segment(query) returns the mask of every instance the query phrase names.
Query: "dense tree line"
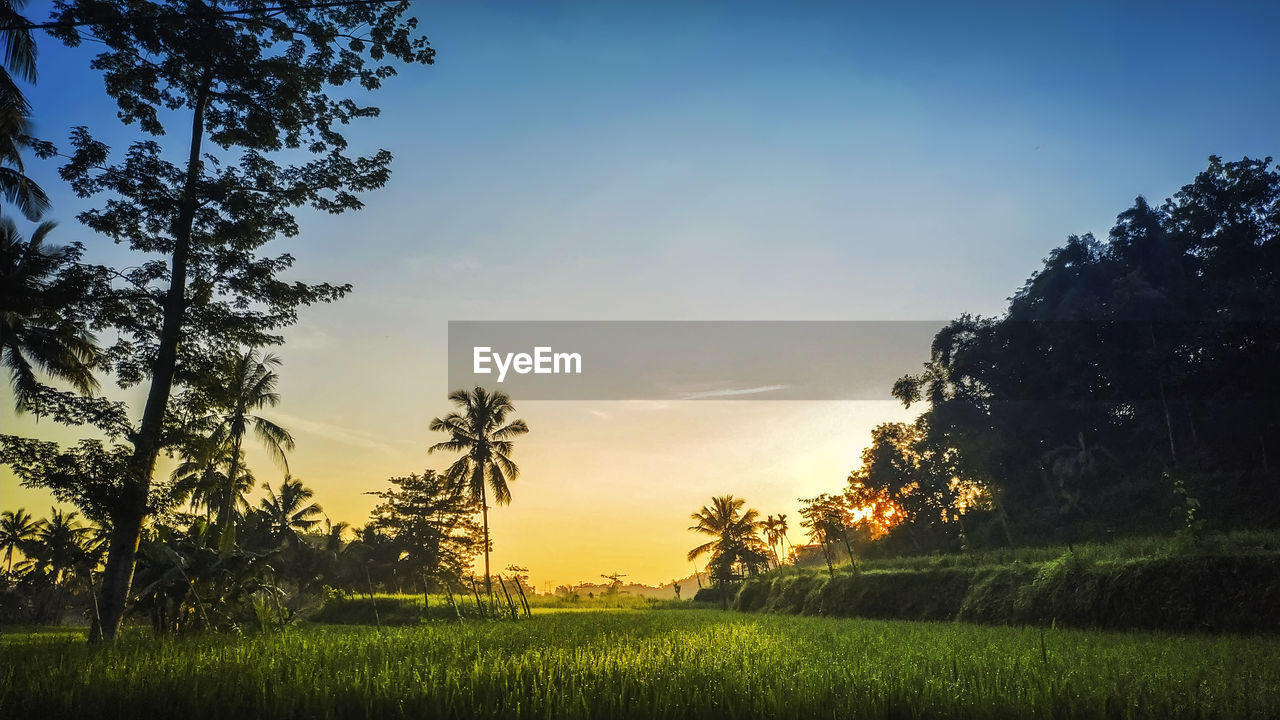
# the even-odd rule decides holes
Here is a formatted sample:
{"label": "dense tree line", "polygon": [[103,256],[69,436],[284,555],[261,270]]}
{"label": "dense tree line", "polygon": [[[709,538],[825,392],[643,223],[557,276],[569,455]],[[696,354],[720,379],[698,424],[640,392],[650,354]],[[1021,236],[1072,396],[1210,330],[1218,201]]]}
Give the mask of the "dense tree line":
{"label": "dense tree line", "polygon": [[998,317],[961,316],[937,333],[923,371],[904,376],[892,387],[895,398],[923,412],[914,423],[887,423],[878,427],[843,493],[804,503],[809,515],[832,516],[831,504],[859,513],[818,528],[855,527],[881,539],[876,548],[897,552],[1104,538],[1121,533],[1274,525],[1280,493],[1277,459],[1280,443],[1280,273],[1280,174],[1268,159],[1227,162],[1213,156],[1205,171],[1157,207],[1140,197],[1120,215],[1105,241],[1089,235],[1069,237],[1011,297],[1006,312]]}

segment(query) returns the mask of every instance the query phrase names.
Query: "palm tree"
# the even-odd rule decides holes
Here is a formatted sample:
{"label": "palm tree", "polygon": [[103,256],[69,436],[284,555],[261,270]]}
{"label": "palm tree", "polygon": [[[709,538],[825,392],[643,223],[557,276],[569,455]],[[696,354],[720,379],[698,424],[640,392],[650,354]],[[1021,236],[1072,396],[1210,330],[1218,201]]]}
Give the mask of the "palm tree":
{"label": "palm tree", "polygon": [[13,557],[14,550],[22,550],[30,545],[36,538],[42,522],[34,520],[32,516],[20,507],[15,511],[6,511],[0,515],[0,548],[4,548],[4,558],[7,566],[6,571],[12,571]]}
{"label": "palm tree", "polygon": [[777,529],[782,541],[781,546],[785,549],[789,546],[794,552],[794,545],[789,539],[788,533],[789,529],[787,521],[787,515],[781,512],[777,517]]}
{"label": "palm tree", "polygon": [[15,398],[16,409],[20,412],[33,400],[41,386],[35,374],[36,367],[51,377],[64,381],[83,394],[90,394],[99,387],[91,368],[98,355],[93,337],[80,325],[65,318],[58,295],[56,276],[60,268],[73,261],[78,253],[72,248],[56,246],[46,247],[43,243],[55,224],[48,221],[39,225],[28,240],[23,239],[11,218],[0,218],[0,362],[8,369]]}
{"label": "palm tree", "polygon": [[79,515],[76,511],[65,512],[53,508],[49,519],[41,523],[32,546],[32,552],[34,564],[45,569],[49,574],[55,586],[60,585],[66,574],[82,562],[87,552],[83,542],[92,530],[79,522]]}
{"label": "palm tree", "polygon": [[236,353],[225,358],[214,380],[206,390],[214,413],[203,420],[216,426],[213,435],[221,433],[229,445],[230,458],[220,499],[221,506],[217,520],[220,553],[226,555],[235,547],[235,525],[233,521],[240,472],[243,465],[242,444],[245,435],[250,429],[277,463],[287,474],[288,468],[285,451],[294,449],[294,440],[288,431],[271,421],[254,413],[264,408],[276,406],[281,398],[275,390],[280,376],[272,369],[281,365],[280,359],[271,354],[263,356],[251,349],[241,353]]}
{"label": "palm tree", "polygon": [[35,64],[37,52],[29,22],[16,11],[25,4],[25,0],[0,0],[0,25],[7,29],[0,30],[0,194],[15,205],[30,220],[37,220],[49,207],[49,199],[35,183],[25,176],[21,155],[21,151],[30,146],[30,122],[31,106],[13,79],[15,75],[27,82],[35,82],[37,76]]}
{"label": "palm tree", "polygon": [[[308,531],[320,523],[323,511],[320,505],[310,501],[314,495],[313,491],[306,487],[298,480],[290,476],[285,476],[278,495],[267,482],[262,485],[269,495],[261,501],[261,508],[265,515],[271,532],[287,540],[298,541],[298,533]],[[342,524],[337,534],[340,540]]]}
{"label": "palm tree", "polygon": [[[206,528],[211,524],[214,513],[221,507],[231,463],[231,446],[225,435],[225,427],[217,427],[209,436],[194,439],[183,451],[180,464],[171,473],[170,499],[177,504],[188,503],[192,512],[203,515]],[[250,506],[245,497],[257,483],[253,475],[244,462],[244,453],[242,449],[237,465],[238,469],[234,491],[234,505],[240,511],[248,510]]]}
{"label": "palm tree", "polygon": [[448,397],[460,410],[430,421],[430,430],[450,433],[450,439],[431,446],[427,452],[443,451],[464,453],[444,474],[450,483],[464,483],[473,501],[480,503],[483,515],[486,591],[491,596],[489,523],[488,518],[488,491],[492,491],[496,504],[509,505],[511,498],[508,483],[518,478],[519,468],[510,458],[513,448],[512,438],[526,433],[530,430],[523,420],[506,421],[514,407],[509,396],[501,392],[489,392],[478,386],[471,391],[455,390]]}
{"label": "palm tree", "polygon": [[777,548],[784,540],[787,528],[785,513],[776,517],[770,514],[760,525],[761,529],[765,535],[765,539],[769,546],[773,556],[775,567],[781,567],[781,561]]}
{"label": "palm tree", "polygon": [[763,544],[757,535],[758,523],[758,511],[753,508],[743,509],[746,501],[730,494],[711,498],[713,502],[689,516],[697,522],[688,530],[713,538],[689,551],[687,559],[692,561],[704,554],[711,553],[711,558],[708,564],[713,580],[722,587],[734,579],[736,565],[749,573],[767,562]]}

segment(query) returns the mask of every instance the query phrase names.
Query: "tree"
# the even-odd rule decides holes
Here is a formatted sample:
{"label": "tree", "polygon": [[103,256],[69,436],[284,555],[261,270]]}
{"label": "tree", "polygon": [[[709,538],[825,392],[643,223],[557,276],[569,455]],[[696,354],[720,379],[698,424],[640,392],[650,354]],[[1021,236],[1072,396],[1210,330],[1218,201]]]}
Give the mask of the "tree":
{"label": "tree", "polygon": [[1206,169],[1161,205],[1140,198],[1118,216],[1105,241],[1088,234],[1069,236],[1011,298],[1005,314],[994,318],[959,317],[936,334],[924,372],[900,379],[893,393],[908,406],[923,401],[927,409],[916,424],[922,436],[911,442],[921,491],[907,496],[922,505],[903,508],[911,518],[936,517],[939,506],[967,526],[987,511],[952,512],[979,493],[1011,544],[1011,525],[1043,541],[1060,532],[1168,529],[1168,517],[1153,510],[1167,502],[1166,471],[1214,485],[1216,502],[1233,523],[1275,524],[1263,509],[1280,502],[1272,459],[1280,434],[1274,409],[1280,402],[1280,377],[1270,369],[1280,362],[1280,326],[1275,311],[1280,299],[1280,171],[1269,158],[1227,162],[1212,156]]}
{"label": "tree", "polygon": [[3,0],[0,4],[0,23],[5,29],[0,31],[0,193],[29,220],[38,220],[49,207],[49,200],[41,188],[25,175],[21,152],[32,145],[30,122],[31,106],[15,81],[14,76],[33,84],[37,78],[36,63],[37,51],[29,22],[16,11],[25,4],[24,0]]}
{"label": "tree", "polygon": [[768,564],[764,545],[757,534],[759,512],[753,508],[743,509],[746,501],[730,494],[712,497],[712,502],[690,516],[695,522],[689,531],[714,538],[688,551],[687,559],[691,561],[705,554],[711,555],[708,565],[712,581],[721,588],[722,601],[726,601],[725,588],[740,577],[754,573]]}
{"label": "tree", "polygon": [[464,485],[451,481],[431,469],[420,474],[390,478],[391,489],[370,493],[382,500],[372,511],[368,529],[379,533],[388,539],[398,565],[407,570],[408,576],[421,583],[424,599],[433,581],[457,582],[469,567],[479,544],[476,537],[478,529],[474,520],[476,507]]}
{"label": "tree", "polygon": [[[206,527],[212,524],[213,516],[221,508],[226,489],[231,484],[229,470],[232,464],[231,445],[226,438],[226,426],[215,428],[211,435],[191,437],[184,445],[180,464],[171,472],[169,494],[172,502],[176,504],[188,503],[192,511],[203,515]],[[245,497],[257,483],[251,471],[245,464],[243,450],[235,463],[238,468],[233,488],[235,507],[242,511],[250,509]]]}
{"label": "tree", "polygon": [[0,361],[8,372],[18,411],[38,409],[42,386],[35,372],[36,367],[49,376],[67,383],[80,393],[91,394],[99,387],[91,368],[99,355],[93,337],[77,314],[69,311],[88,279],[76,268],[83,246],[46,246],[45,241],[55,224],[51,222],[40,223],[27,241],[23,239],[11,218],[0,218]]}
{"label": "tree", "polygon": [[289,542],[295,543],[299,541],[299,533],[307,532],[319,524],[323,511],[320,505],[311,501],[315,493],[295,478],[286,475],[278,494],[270,487],[269,483],[264,483],[263,487],[267,492],[267,497],[261,501],[261,509],[265,514],[270,532],[275,536]]}
{"label": "tree", "polygon": [[510,504],[511,498],[508,483],[519,478],[519,467],[509,458],[514,448],[513,438],[530,432],[527,424],[519,419],[508,421],[508,415],[514,412],[514,405],[505,393],[488,391],[478,386],[471,391],[457,390],[449,394],[449,400],[462,410],[432,420],[429,426],[432,431],[447,432],[450,438],[429,448],[428,453],[440,451],[465,453],[445,471],[445,478],[452,483],[464,483],[473,501],[479,503],[482,513],[485,560],[486,592],[492,597],[489,557],[491,548],[488,518],[488,492],[492,492],[495,502],[500,505]]}
{"label": "tree", "polygon": [[49,519],[40,524],[29,555],[33,568],[48,576],[53,587],[60,595],[65,582],[84,561],[88,553],[84,544],[92,529],[80,523],[76,511],[66,512],[53,508]]}
{"label": "tree", "polygon": [[777,517],[769,514],[760,526],[772,554],[775,566],[780,567],[782,563],[777,548],[785,541],[787,527],[784,514]]}
{"label": "tree", "polygon": [[[362,207],[357,194],[383,186],[389,177],[390,152],[354,158],[340,129],[352,120],[377,116],[377,108],[360,105],[353,93],[331,98],[327,91],[353,84],[373,91],[396,72],[396,63],[431,63],[434,55],[425,38],[415,37],[416,20],[404,17],[410,3],[250,3],[235,11],[186,0],[56,0],[51,33],[70,47],[91,39],[102,48],[92,65],[103,72],[107,92],[118,104],[120,120],[147,136],[131,144],[122,160],[113,163],[109,149],[82,126],[73,130],[70,155],[60,174],[80,197],[106,196],[105,206],[78,215],[88,227],[151,257],[119,273],[125,305],[103,319],[120,331],[120,341],[109,352],[112,368],[122,386],[148,383],[145,405],[131,438],[134,450],[125,487],[112,511],[112,540],[103,579],[101,624],[90,636],[114,637],[127,599],[157,454],[165,447],[172,389],[193,379],[203,359],[243,347],[259,347],[281,343],[279,330],[295,321],[298,307],[342,298],[349,286],[287,282],[278,277],[293,264],[293,256],[264,257],[257,253],[270,240],[299,233],[294,212],[305,205],[332,214]],[[178,149],[160,145],[174,116],[189,123],[178,164],[167,159]],[[277,162],[276,157],[303,158],[313,158],[293,165]]]}
{"label": "tree", "polygon": [[228,460],[224,486],[219,496],[220,506],[217,521],[217,534],[220,550],[224,555],[230,552],[235,542],[235,510],[238,476],[242,466],[242,446],[245,435],[250,429],[271,456],[287,473],[288,467],[285,451],[294,449],[294,440],[287,430],[255,412],[278,404],[280,399],[275,389],[280,376],[272,369],[281,366],[281,361],[274,355],[261,356],[255,349],[230,354],[220,363],[216,372],[201,389],[203,400],[213,412],[199,421],[201,425],[211,425],[214,429],[210,437],[223,439],[227,446]]}
{"label": "tree", "polygon": [[[824,493],[814,498],[800,499],[802,521],[800,526],[808,528],[809,538],[819,543],[830,574],[834,576],[834,551],[830,546],[837,538],[844,537],[847,547],[847,536],[844,532],[845,526],[845,517],[848,513],[843,496],[835,496]],[[853,561],[851,548],[849,553],[850,563]]]}
{"label": "tree", "polygon": [[12,571],[13,555],[15,549],[23,553],[36,538],[42,523],[33,519],[24,509],[20,508],[14,511],[6,511],[0,515],[0,548],[3,548],[6,565],[6,571]]}

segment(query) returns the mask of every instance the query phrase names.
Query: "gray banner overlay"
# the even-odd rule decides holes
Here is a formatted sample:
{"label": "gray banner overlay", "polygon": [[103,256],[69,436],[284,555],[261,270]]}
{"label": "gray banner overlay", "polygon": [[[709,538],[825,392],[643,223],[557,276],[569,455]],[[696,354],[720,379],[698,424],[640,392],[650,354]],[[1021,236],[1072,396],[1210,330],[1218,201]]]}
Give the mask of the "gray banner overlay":
{"label": "gray banner overlay", "polygon": [[448,389],[479,387],[502,391],[518,400],[889,400],[892,383],[904,374],[918,372],[929,357],[930,342],[946,321],[450,321],[448,328]]}

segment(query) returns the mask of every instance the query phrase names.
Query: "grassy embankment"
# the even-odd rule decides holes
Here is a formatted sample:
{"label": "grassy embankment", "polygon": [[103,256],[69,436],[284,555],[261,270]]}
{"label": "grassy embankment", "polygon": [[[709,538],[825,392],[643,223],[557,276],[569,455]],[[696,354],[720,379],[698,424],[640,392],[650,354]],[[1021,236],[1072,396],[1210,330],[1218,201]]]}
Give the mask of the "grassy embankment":
{"label": "grassy embankment", "polygon": [[1083,544],[1070,548],[1024,548],[991,552],[879,559],[839,568],[832,577],[826,567],[786,568],[747,581],[735,598],[737,609],[834,616],[931,620],[960,620],[987,623],[1235,632],[1280,632],[1280,533],[1239,532],[1186,541],[1169,538],[1135,538],[1103,544]]}

